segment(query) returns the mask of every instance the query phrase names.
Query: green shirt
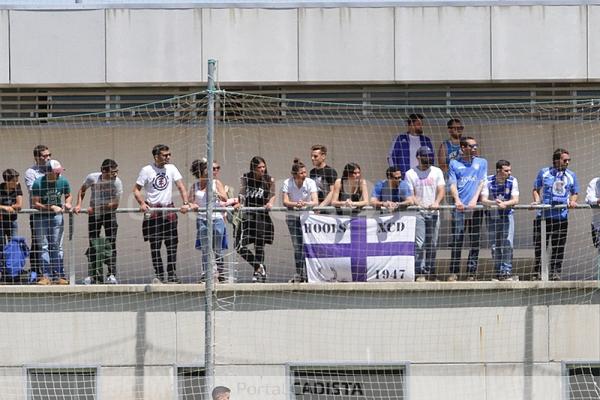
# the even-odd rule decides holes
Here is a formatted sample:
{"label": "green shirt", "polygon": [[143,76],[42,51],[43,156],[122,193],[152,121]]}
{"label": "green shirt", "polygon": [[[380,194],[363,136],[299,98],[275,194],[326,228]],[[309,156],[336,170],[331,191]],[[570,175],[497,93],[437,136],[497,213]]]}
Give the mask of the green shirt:
{"label": "green shirt", "polygon": [[70,186],[66,178],[59,175],[56,181],[52,182],[48,180],[46,175],[45,175],[35,180],[32,187],[32,197],[40,197],[41,201],[40,202],[44,205],[54,205],[62,207],[62,196],[71,194]]}

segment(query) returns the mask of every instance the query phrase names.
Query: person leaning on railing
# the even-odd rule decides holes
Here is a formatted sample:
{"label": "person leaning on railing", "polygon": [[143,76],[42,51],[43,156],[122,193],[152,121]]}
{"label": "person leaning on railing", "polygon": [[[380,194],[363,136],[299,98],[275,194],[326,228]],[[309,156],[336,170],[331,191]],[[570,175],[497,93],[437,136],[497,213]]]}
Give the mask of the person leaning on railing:
{"label": "person leaning on railing", "polygon": [[[589,183],[587,187],[585,200],[590,206],[594,207],[591,225],[591,235],[593,244],[598,251],[597,262],[597,272],[600,273],[600,199],[600,177],[594,177]],[[600,275],[599,277],[596,279],[600,279]]]}
{"label": "person leaning on railing", "polygon": [[484,187],[481,194],[481,203],[487,206],[494,206],[494,209],[486,210],[488,231],[491,244],[491,251],[496,273],[497,279],[501,281],[513,281],[512,268],[514,233],[514,219],[512,207],[519,203],[519,191],[517,179],[512,176],[512,168],[510,162],[506,160],[499,160],[496,164],[496,174],[488,176]]}
{"label": "person leaning on railing", "polygon": [[[319,204],[318,197],[318,190],[315,182],[311,179],[307,177],[307,170],[305,165],[295,157],[291,171],[291,177],[285,180],[282,186],[282,202],[284,206],[291,210],[302,210],[308,208],[317,206]],[[294,250],[294,256],[296,273],[289,282],[294,283],[307,282],[306,278],[303,239],[300,216],[297,213],[289,212],[286,215],[286,221],[291,238]]]}
{"label": "person leaning on railing", "polygon": [[[239,205],[254,209],[238,211],[235,233],[236,250],[244,260],[253,267],[252,283],[265,283],[267,278],[267,270],[264,264],[264,251],[265,245],[274,243],[274,226],[269,213],[275,200],[275,181],[268,173],[266,161],[261,156],[254,156],[250,162],[249,171],[242,176],[239,194]],[[254,253],[248,248],[249,244],[254,244]]]}
{"label": "person leaning on railing", "polygon": [[553,166],[540,169],[534,182],[532,194],[534,199],[532,205],[546,204],[554,206],[565,204],[567,208],[554,208],[539,210],[534,221],[535,270],[534,280],[540,279],[542,242],[541,233],[541,222],[543,217],[546,224],[546,234],[545,243],[552,242],[552,253],[550,261],[550,280],[560,280],[568,229],[568,208],[576,207],[579,190],[579,185],[576,174],[568,168],[571,158],[569,152],[561,147],[554,151],[552,158]]}

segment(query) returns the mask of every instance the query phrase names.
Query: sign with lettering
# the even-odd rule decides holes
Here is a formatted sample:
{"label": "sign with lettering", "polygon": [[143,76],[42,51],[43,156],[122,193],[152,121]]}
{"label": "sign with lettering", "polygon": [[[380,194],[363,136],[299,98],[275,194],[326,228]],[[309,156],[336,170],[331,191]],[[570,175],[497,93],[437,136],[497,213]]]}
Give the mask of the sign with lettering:
{"label": "sign with lettering", "polygon": [[308,282],[317,282],[414,281],[415,228],[416,220],[415,215],[402,215],[398,214],[372,217],[357,216],[353,217],[339,217],[304,213],[301,218]]}
{"label": "sign with lettering", "polygon": [[295,399],[310,400],[358,400],[362,399],[367,400],[389,399],[400,400],[404,399],[404,368],[344,369],[335,368],[329,369],[322,368],[315,369],[293,367],[293,394]]}

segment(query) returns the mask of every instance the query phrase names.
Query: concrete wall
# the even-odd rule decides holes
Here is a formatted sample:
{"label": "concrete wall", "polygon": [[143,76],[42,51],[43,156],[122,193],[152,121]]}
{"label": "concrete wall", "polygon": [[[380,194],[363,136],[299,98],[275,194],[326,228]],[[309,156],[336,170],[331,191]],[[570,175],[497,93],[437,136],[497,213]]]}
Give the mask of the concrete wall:
{"label": "concrete wall", "polygon": [[[563,362],[598,362],[600,358],[600,310],[597,283],[498,283],[448,283],[288,285],[219,285],[214,337],[215,341],[216,384],[224,384],[232,388],[234,398],[244,400],[266,399],[279,400],[290,399],[289,365],[394,365],[407,367],[406,392],[411,400],[505,398],[529,400],[542,399],[562,399],[565,381],[561,367]],[[2,328],[0,380],[3,384],[3,400],[23,399],[25,380],[23,366],[44,367],[99,366],[98,398],[142,399],[171,399],[176,387],[174,373],[177,366],[202,366],[204,362],[204,340],[203,287],[196,285],[124,285],[108,287],[0,288],[0,314],[4,322]]]}
{"label": "concrete wall", "polygon": [[0,55],[0,85],[177,85],[206,81],[206,61],[212,57],[220,62],[218,80],[222,83],[254,83],[460,82],[579,81],[600,79],[597,27],[600,23],[600,5],[557,5],[485,6],[470,6],[341,8],[301,8],[273,9],[228,8],[150,9],[125,8],[52,10],[0,10]]}

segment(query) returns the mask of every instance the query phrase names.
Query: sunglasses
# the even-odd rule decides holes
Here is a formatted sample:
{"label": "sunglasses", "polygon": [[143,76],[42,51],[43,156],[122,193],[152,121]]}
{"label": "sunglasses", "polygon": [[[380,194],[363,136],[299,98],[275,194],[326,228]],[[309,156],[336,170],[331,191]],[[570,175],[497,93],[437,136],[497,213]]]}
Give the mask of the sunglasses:
{"label": "sunglasses", "polygon": [[453,130],[464,131],[464,127],[462,126],[458,126],[460,127],[450,127],[449,129]]}
{"label": "sunglasses", "polygon": [[221,169],[221,167],[219,166],[214,166],[213,169],[213,171],[217,171]]}

